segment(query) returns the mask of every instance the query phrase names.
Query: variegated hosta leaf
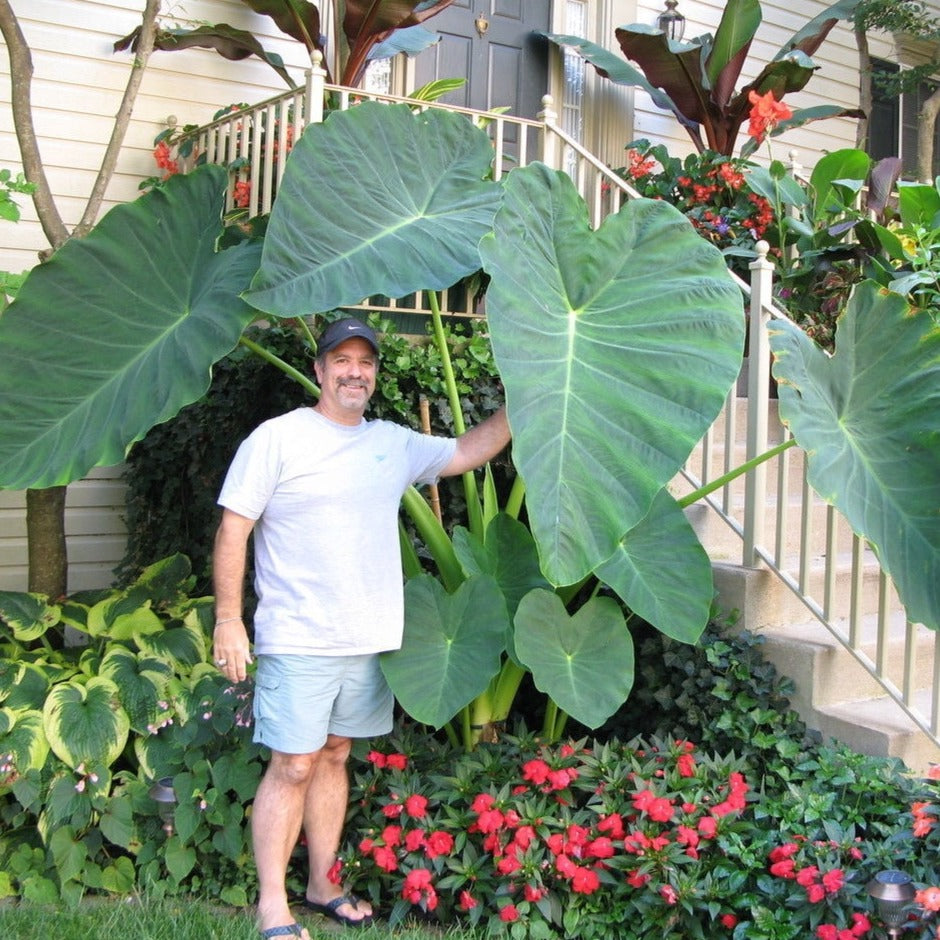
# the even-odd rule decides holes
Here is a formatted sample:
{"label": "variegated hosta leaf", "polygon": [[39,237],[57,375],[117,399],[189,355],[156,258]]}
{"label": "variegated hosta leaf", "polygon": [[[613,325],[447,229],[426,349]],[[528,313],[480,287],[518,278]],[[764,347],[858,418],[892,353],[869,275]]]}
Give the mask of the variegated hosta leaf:
{"label": "variegated hosta leaf", "polygon": [[0,621],[6,622],[12,630],[14,638],[20,642],[30,642],[44,635],[47,630],[59,623],[61,612],[58,605],[50,604],[44,594],[0,591]]}
{"label": "variegated hosta leaf", "polygon": [[167,681],[172,669],[164,662],[155,658],[139,657],[126,648],[112,647],[102,661],[99,674],[113,681],[118,689],[121,702],[128,715],[132,729],[141,735],[156,721],[158,713],[158,702],[165,698]]}
{"label": "variegated hosta leaf", "polygon": [[[34,663],[9,663],[9,670],[2,668],[7,664],[0,662],[0,667],[5,674],[5,679],[0,682],[0,698],[7,707],[17,709],[41,709],[52,684],[46,669]],[[6,695],[2,695],[4,687],[8,688]]]}
{"label": "variegated hosta leaf", "polygon": [[188,618],[182,625],[135,637],[136,642],[141,651],[149,656],[166,661],[181,667],[191,667],[206,659],[207,651],[206,637],[200,628],[194,624],[193,618]]}
{"label": "variegated hosta leaf", "polygon": [[88,767],[108,768],[120,754],[126,744],[130,727],[128,716],[120,704],[119,690],[112,680],[96,676],[85,683],[75,681],[57,685],[47,697],[43,711],[44,730],[54,753],[73,769],[84,763]]}
{"label": "variegated hosta leaf", "polygon": [[93,606],[88,613],[87,631],[94,637],[106,637],[119,641],[134,639],[141,635],[163,631],[163,623],[150,607],[151,602],[142,589],[133,587],[115,596],[110,596]]}
{"label": "variegated hosta leaf", "polygon": [[0,711],[0,786],[8,779],[10,774],[21,775],[32,769],[40,770],[44,765],[49,751],[49,744],[43,729],[43,719],[41,710],[18,711],[3,707]]}

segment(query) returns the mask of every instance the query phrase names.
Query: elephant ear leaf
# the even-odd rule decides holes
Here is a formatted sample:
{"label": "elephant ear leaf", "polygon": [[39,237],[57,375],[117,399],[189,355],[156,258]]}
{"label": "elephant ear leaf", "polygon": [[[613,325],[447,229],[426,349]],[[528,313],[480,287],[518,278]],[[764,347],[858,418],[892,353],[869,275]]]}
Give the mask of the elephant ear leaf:
{"label": "elephant ear leaf", "polygon": [[83,477],[92,466],[119,464],[129,446],[156,424],[168,419],[207,390],[213,363],[231,351],[256,312],[238,298],[257,268],[261,247],[249,241],[217,252],[228,173],[213,165],[176,178],[133,202],[114,207],[85,238],[71,238],[46,262],[33,269],[0,321],[0,487],[19,488],[62,485]]}
{"label": "elephant ear leaf", "polygon": [[632,639],[619,604],[610,597],[592,597],[572,617],[568,614],[561,599],[551,591],[535,588],[520,602],[515,619],[515,643],[518,657],[531,671],[535,685],[573,718],[591,728],[599,727],[627,699],[634,681],[634,651]]}
{"label": "elephant ear leaf", "polygon": [[780,415],[807,454],[808,480],[815,491],[843,514],[855,532],[869,542],[895,584],[909,619],[940,630],[940,427],[940,329],[927,312],[914,312],[900,295],[889,292],[871,281],[858,286],[838,324],[834,356],[828,358],[802,331],[787,321],[774,321],[770,340],[775,359],[773,371],[778,382]]}
{"label": "elephant ear leaf", "polygon": [[513,432],[513,459],[526,485],[530,527],[537,541],[543,573],[555,585],[575,584],[613,554],[623,536],[647,514],[655,496],[675,474],[719,412],[740,368],[744,332],[743,301],[720,252],[699,236],[681,213],[662,201],[633,199],[592,232],[586,207],[568,176],[537,163],[510,173],[492,234],[483,239],[479,249],[491,281],[487,291],[487,312],[495,359],[506,389],[507,408]]}
{"label": "elephant ear leaf", "polygon": [[[290,155],[266,235],[261,267],[246,298],[260,310],[286,318],[355,304],[374,293],[396,298],[421,290],[448,288],[479,269],[478,241],[491,225],[499,197],[500,185],[487,178],[494,153],[486,133],[458,114],[435,109],[415,114],[408,106],[365,102],[308,127]],[[362,191],[362,173],[349,173],[349,166],[373,168],[368,191]]]}
{"label": "elephant ear leaf", "polygon": [[106,678],[94,677],[86,683],[74,682],[60,684],[54,687],[47,697],[43,711],[43,726],[50,745],[57,757],[74,769],[83,763],[87,770],[105,770],[116,760],[126,745],[130,727],[128,716],[120,704],[119,691],[115,683]]}

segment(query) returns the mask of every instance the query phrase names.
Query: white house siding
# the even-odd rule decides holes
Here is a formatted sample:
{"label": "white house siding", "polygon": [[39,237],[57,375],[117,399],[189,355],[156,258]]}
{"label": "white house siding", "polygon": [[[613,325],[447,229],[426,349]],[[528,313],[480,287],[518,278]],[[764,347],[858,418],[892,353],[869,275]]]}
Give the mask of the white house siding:
{"label": "white house siding", "polygon": [[[74,226],[80,219],[108,141],[133,59],[129,53],[113,53],[113,43],[139,25],[144,0],[11,0],[32,51],[33,67],[32,99],[40,150],[52,190],[67,227]],[[102,214],[113,205],[136,198],[139,182],[157,171],[152,155],[154,137],[166,127],[166,116],[175,115],[181,124],[207,122],[218,109],[234,102],[256,102],[285,89],[284,80],[257,58],[230,63],[208,48],[178,52],[154,52],[149,64]],[[108,586],[125,551],[124,492],[119,470],[95,470],[89,478],[68,487],[66,532],[69,545],[69,591]],[[164,22],[178,26],[221,21],[256,33],[268,50],[280,53],[298,83],[308,62],[303,46],[279,34],[272,22],[236,0],[188,0],[164,5]],[[25,493],[0,491],[0,590],[25,590],[27,583]],[[16,197],[24,216],[17,225],[0,221],[0,270],[19,271],[31,268],[47,244],[28,197]],[[5,48],[0,51],[0,168],[21,169],[10,105],[9,60]]]}

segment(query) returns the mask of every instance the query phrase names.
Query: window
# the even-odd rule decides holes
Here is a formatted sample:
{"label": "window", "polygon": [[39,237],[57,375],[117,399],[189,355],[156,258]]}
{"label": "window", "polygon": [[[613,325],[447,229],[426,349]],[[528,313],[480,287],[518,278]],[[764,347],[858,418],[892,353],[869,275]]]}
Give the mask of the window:
{"label": "window", "polygon": [[[917,178],[917,135],[921,106],[937,86],[935,82],[921,82],[917,88],[900,96],[886,94],[878,80],[878,75],[889,76],[899,73],[899,65],[876,59],[873,63],[873,103],[869,126],[869,154],[877,160],[887,156],[899,156],[902,161],[904,177]],[[940,121],[938,121],[934,137],[933,176],[940,174]]]}

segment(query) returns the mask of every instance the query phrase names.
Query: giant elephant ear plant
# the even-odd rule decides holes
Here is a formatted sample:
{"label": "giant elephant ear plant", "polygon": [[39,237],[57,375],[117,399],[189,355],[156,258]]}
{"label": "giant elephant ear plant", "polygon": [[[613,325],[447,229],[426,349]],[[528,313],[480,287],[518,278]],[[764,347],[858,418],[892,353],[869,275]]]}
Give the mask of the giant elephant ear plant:
{"label": "giant elephant ear plant", "polygon": [[[0,321],[0,486],[54,485],[75,479],[97,461],[115,460],[115,440],[125,447],[206,387],[212,362],[240,342],[265,354],[241,335],[248,309],[275,318],[349,306],[374,293],[398,297],[429,288],[437,338],[444,330],[433,292],[483,267],[491,278],[486,302],[494,352],[505,390],[519,478],[503,512],[498,512],[489,486],[482,504],[472,474],[466,480],[469,521],[449,538],[414,489],[404,498],[437,568],[423,573],[414,555],[406,557],[406,634],[403,649],[382,663],[399,700],[414,717],[437,728],[460,713],[466,742],[506,713],[525,672],[548,697],[545,731],[555,736],[569,714],[594,727],[617,708],[632,685],[633,652],[623,610],[637,613],[673,637],[694,643],[707,621],[713,591],[708,559],[666,486],[720,409],[739,369],[743,336],[742,300],[718,253],[668,204],[637,199],[591,231],[585,207],[567,176],[539,164],[513,170],[503,183],[489,179],[492,151],[485,134],[457,114],[364,103],[307,129],[291,156],[249,289],[241,266],[255,246],[218,249],[224,172],[207,166],[140,200],[131,230],[120,212],[35,272]],[[833,361],[806,355],[801,336],[785,334],[777,378],[797,391],[786,400],[796,414],[805,389],[815,414],[833,413],[835,429],[817,417],[792,426],[810,461],[824,467],[835,453],[847,474],[825,476],[827,497],[864,527],[890,511],[891,523],[871,532],[912,616],[934,627],[940,622],[937,533],[921,507],[937,505],[936,445],[924,437],[937,404],[938,334],[931,321],[908,316],[877,292],[853,316],[853,326]],[[888,317],[905,359],[888,352],[874,380],[863,359],[874,347],[860,340],[877,317]],[[895,376],[888,387],[909,405],[889,427],[874,420],[885,376]],[[95,331],[75,330],[73,306],[88,294],[95,299]],[[103,272],[131,272],[141,251],[153,259],[135,279],[116,277],[113,292],[96,285]],[[147,330],[129,315],[133,297],[159,298]],[[35,334],[70,335],[67,371],[60,350],[32,341]],[[213,324],[213,342],[187,340],[204,318]],[[902,504],[891,497],[895,471],[911,482]],[[180,216],[151,225],[167,202],[179,199]],[[450,397],[458,432],[464,427],[451,374]],[[233,251],[232,278],[218,281]],[[185,361],[193,381],[174,380]],[[174,239],[150,236],[174,224]],[[93,397],[97,425],[82,403]],[[135,373],[138,361],[156,371]],[[154,403],[153,382],[165,393]]]}

